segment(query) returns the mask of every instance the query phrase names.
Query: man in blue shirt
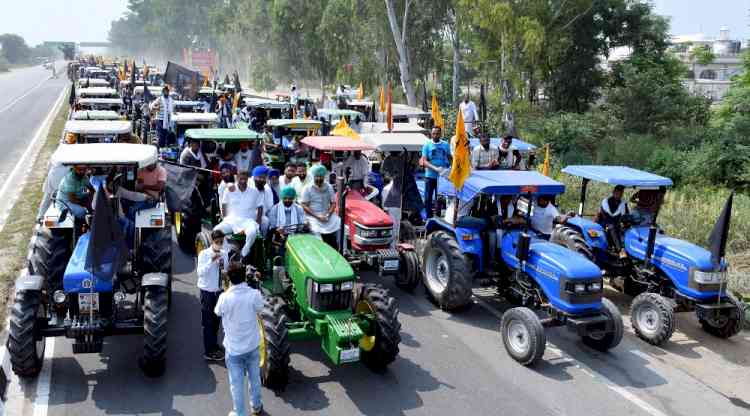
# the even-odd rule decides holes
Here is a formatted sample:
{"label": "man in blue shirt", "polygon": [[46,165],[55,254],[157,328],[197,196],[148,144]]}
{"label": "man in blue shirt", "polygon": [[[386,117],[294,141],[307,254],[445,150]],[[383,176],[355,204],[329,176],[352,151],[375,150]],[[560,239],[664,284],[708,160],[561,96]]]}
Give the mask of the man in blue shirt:
{"label": "man in blue shirt", "polygon": [[421,165],[425,168],[425,207],[427,218],[433,217],[432,207],[433,195],[437,193],[438,179],[443,171],[450,169],[452,158],[449,144],[441,138],[441,129],[438,127],[433,127],[431,134],[432,141],[426,142],[422,149],[422,156],[420,160]]}

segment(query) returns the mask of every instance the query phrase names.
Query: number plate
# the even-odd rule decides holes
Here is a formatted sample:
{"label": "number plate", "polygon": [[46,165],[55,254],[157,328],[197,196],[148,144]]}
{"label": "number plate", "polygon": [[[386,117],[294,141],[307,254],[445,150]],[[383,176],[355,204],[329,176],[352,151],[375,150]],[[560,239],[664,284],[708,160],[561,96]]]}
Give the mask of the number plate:
{"label": "number plate", "polygon": [[397,270],[399,267],[399,260],[385,260],[383,265],[383,269],[388,270]]}
{"label": "number plate", "polygon": [[340,363],[346,363],[355,362],[359,361],[360,352],[360,348],[354,348],[352,349],[342,350],[340,354]]}
{"label": "number plate", "polygon": [[93,311],[98,311],[99,307],[99,293],[80,293],[78,297],[79,309],[81,313]]}

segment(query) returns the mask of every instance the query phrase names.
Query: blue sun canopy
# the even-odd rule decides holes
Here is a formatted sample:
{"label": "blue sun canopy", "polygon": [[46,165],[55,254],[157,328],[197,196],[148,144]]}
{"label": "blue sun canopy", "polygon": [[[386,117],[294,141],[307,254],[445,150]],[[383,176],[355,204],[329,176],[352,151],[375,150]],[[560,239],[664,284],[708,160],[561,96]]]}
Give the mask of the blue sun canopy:
{"label": "blue sun canopy", "polygon": [[584,165],[573,165],[563,168],[562,172],[572,175],[603,183],[614,185],[620,185],[628,187],[649,187],[670,186],[674,185],[671,179],[647,172],[624,166]]}
{"label": "blue sun canopy", "polygon": [[[534,171],[497,170],[495,171],[473,171],[458,194],[459,200],[468,201],[474,198],[479,193],[494,195],[514,195],[531,193],[533,195],[541,195],[545,194],[556,195],[565,192],[565,185]],[[456,190],[452,183],[445,177],[440,177],[438,187],[438,193],[447,196],[456,196]]]}

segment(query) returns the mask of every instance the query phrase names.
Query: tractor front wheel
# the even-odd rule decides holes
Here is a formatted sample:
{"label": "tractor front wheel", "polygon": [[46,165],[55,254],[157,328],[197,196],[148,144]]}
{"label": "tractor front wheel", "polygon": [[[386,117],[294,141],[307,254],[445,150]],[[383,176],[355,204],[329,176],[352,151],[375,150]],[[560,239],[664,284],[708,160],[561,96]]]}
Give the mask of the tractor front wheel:
{"label": "tractor front wheel", "polygon": [[509,355],[516,361],[525,366],[531,365],[542,358],[545,350],[546,342],[546,336],[541,322],[539,318],[531,309],[524,307],[516,307],[509,310],[504,313],[501,321],[501,334],[504,346]]}
{"label": "tractor front wheel", "polygon": [[430,297],[444,310],[454,310],[470,304],[471,299],[471,266],[469,261],[461,251],[455,238],[450,234],[444,231],[438,231],[429,235],[425,255],[423,271],[423,281]]}
{"label": "tractor front wheel", "polygon": [[288,318],[286,314],[284,301],[278,297],[268,297],[265,302],[264,308],[258,316],[260,332],[260,363],[262,384],[267,388],[277,391],[283,391],[288,383],[288,374],[290,346],[288,338],[287,322]]}
{"label": "tractor front wheel", "polygon": [[28,265],[29,273],[44,276],[48,283],[48,287],[51,292],[58,289],[62,289],[63,276],[72,252],[70,240],[71,236],[66,229],[51,229],[43,227],[38,227],[32,242]]}
{"label": "tractor front wheel", "polygon": [[660,345],[670,339],[675,329],[676,324],[675,320],[673,303],[670,300],[658,294],[645,292],[635,297],[630,308],[632,326],[637,336],[647,342],[653,345]]}
{"label": "tractor front wheel", "polygon": [[41,304],[41,291],[21,291],[16,294],[14,303],[11,311],[9,331],[7,346],[13,371],[20,377],[34,377],[41,371],[45,349],[45,340],[39,333],[39,324],[38,317],[44,310]]}
{"label": "tractor front wheel", "polygon": [[621,342],[623,335],[623,324],[622,317],[618,309],[610,300],[603,298],[602,300],[601,311],[609,320],[612,324],[612,331],[596,335],[589,334],[582,337],[584,344],[599,351],[607,351],[616,346]]}
{"label": "tractor front wheel", "polygon": [[360,342],[361,354],[361,361],[374,372],[382,372],[397,357],[401,340],[400,333],[401,325],[398,319],[399,310],[396,299],[390,296],[387,290],[375,284],[364,284],[356,308],[358,312],[368,312],[374,316],[370,331],[365,336],[370,341]]}
{"label": "tractor front wheel", "polygon": [[167,288],[159,286],[150,286],[145,288],[144,305],[144,319],[143,323],[144,331],[144,343],[143,356],[141,359],[141,367],[145,374],[150,377],[157,377],[162,375],[166,368],[168,304]]}
{"label": "tractor front wheel", "polygon": [[720,338],[729,338],[739,333],[743,326],[743,310],[742,306],[737,299],[730,295],[728,297],[729,302],[734,305],[734,309],[730,310],[728,315],[723,315],[715,318],[705,317],[698,314],[699,321],[706,332]]}
{"label": "tractor front wheel", "polygon": [[405,250],[400,252],[400,266],[398,274],[396,276],[395,283],[397,287],[409,292],[413,292],[416,287],[419,283],[419,260],[415,251],[411,250]]}

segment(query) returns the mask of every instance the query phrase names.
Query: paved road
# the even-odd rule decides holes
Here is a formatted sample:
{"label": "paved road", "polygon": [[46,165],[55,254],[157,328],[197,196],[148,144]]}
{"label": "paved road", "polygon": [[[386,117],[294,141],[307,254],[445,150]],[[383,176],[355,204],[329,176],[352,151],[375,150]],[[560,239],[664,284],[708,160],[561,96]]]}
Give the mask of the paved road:
{"label": "paved road", "polygon": [[[385,284],[399,299],[403,341],[400,356],[385,374],[373,374],[359,364],[336,367],[329,364],[315,342],[294,344],[291,362],[291,384],[281,396],[264,389],[264,402],[269,415],[455,415],[466,414],[559,415],[586,414],[621,415],[750,415],[750,398],[747,356],[731,354],[750,351],[750,333],[727,342],[713,355],[681,332],[666,349],[648,347],[628,333],[620,346],[606,355],[584,347],[577,337],[563,330],[551,330],[544,363],[532,369],[519,366],[506,355],[498,337],[498,316],[506,306],[494,299],[491,289],[475,289],[478,304],[461,314],[451,315],[436,309],[419,289],[414,295],[403,294],[386,279]],[[147,379],[135,365],[143,341],[137,336],[107,339],[103,354],[73,356],[69,339],[54,340],[54,359],[46,361],[42,377],[51,370],[51,384],[33,382],[12,386],[8,410],[14,415],[227,415],[231,405],[225,367],[218,364],[207,365],[201,358],[199,311],[192,260],[175,248],[175,302],[170,313],[169,367],[163,379]],[[689,318],[683,326],[691,328],[690,336],[702,336]],[[33,404],[42,402],[48,397],[49,409]],[[365,273],[364,279],[371,281],[378,278]]]}
{"label": "paved road", "polygon": [[64,61],[57,61],[59,79],[51,79],[51,71],[40,66],[17,69],[0,75],[0,188],[4,184],[7,177],[14,167],[52,107],[61,92],[69,83],[64,73]]}

